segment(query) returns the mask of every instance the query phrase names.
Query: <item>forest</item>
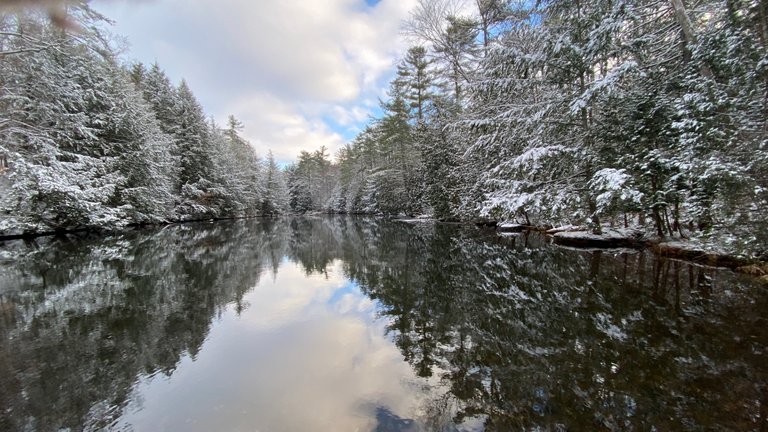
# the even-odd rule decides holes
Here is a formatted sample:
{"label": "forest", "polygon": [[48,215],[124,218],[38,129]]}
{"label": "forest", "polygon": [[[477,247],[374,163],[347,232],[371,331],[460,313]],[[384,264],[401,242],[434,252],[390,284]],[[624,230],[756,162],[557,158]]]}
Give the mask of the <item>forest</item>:
{"label": "forest", "polygon": [[209,119],[186,82],[174,86],[160,65],[122,64],[113,38],[106,29],[109,20],[92,9],[86,1],[68,4],[67,17],[77,31],[67,31],[41,11],[32,9],[0,16],[0,188],[3,198],[0,204],[0,236],[77,229],[116,229],[131,225],[277,214],[288,210],[286,185],[283,174],[270,153],[263,160],[240,134],[243,125],[232,116],[224,127]]}
{"label": "forest", "polygon": [[375,119],[330,162],[323,151],[302,154],[288,173],[292,209],[346,213],[428,215],[444,220],[494,219],[540,226],[583,225],[599,233],[603,226],[639,226],[661,237],[689,238],[732,250],[757,252],[765,248],[768,195],[768,133],[768,3],[764,0],[701,0],[684,3],[680,0],[512,1],[476,0],[473,14],[461,15],[457,3],[446,0],[421,0],[403,29],[415,43],[399,63],[380,117]]}
{"label": "forest", "polygon": [[79,29],[69,32],[38,10],[1,16],[0,26],[0,235],[79,229],[110,229],[139,224],[308,212],[424,216],[451,221],[488,219],[540,226],[582,225],[598,233],[606,226],[638,226],[662,237],[689,238],[744,254],[761,254],[768,243],[768,156],[768,0],[476,0],[472,2],[420,0],[402,29],[413,45],[399,62],[377,117],[335,155],[325,148],[303,153],[283,170],[270,155],[259,157],[240,133],[242,125],[232,116],[224,127],[209,119],[185,82],[174,86],[159,65],[124,64],[106,29],[108,21],[83,1],[70,3],[67,16]]}

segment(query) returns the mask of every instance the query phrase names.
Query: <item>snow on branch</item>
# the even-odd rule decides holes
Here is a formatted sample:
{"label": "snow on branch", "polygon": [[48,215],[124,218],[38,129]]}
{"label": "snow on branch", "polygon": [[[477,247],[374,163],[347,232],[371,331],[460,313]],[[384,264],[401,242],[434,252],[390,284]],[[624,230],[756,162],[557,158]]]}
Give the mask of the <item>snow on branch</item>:
{"label": "snow on branch", "polygon": [[634,203],[639,204],[643,198],[643,194],[635,189],[632,184],[632,176],[623,169],[606,168],[598,171],[594,174],[589,182],[589,187],[593,192],[597,194],[596,199],[597,206],[599,211],[607,209],[617,202]]}
{"label": "snow on branch", "polygon": [[591,83],[587,89],[577,98],[570,104],[570,111],[574,114],[585,108],[598,96],[604,94],[610,94],[618,85],[621,80],[627,75],[634,71],[638,70],[638,64],[634,61],[630,60],[625,62],[609,71],[604,77]]}

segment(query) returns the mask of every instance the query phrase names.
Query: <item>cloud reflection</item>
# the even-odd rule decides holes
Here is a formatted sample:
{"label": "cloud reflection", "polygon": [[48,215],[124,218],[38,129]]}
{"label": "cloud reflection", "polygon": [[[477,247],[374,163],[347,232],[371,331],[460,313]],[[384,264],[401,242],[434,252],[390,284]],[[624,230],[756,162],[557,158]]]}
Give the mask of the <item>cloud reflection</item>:
{"label": "cloud reflection", "polygon": [[214,325],[204,346],[195,361],[185,358],[171,377],[148,377],[141,381],[119,426],[130,427],[137,431],[177,430],[196,431],[224,430],[243,431],[374,431],[383,411],[403,419],[414,418],[424,391],[398,350],[384,335],[384,322],[374,320],[374,304],[343,276],[340,262],[334,263],[327,275],[306,276],[298,264],[283,262],[275,280],[265,278],[244,298],[249,305],[239,316],[230,307]]}

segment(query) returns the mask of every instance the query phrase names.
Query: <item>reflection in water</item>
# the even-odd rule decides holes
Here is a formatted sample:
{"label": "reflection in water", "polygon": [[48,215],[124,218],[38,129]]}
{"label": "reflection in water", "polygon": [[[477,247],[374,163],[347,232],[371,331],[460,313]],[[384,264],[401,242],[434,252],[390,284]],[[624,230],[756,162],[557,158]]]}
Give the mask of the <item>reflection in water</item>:
{"label": "reflection in water", "polygon": [[142,383],[135,393],[141,396],[141,403],[134,402],[128,405],[128,414],[118,425],[132,425],[138,430],[179,430],[179,424],[186,430],[253,430],[276,431],[327,430],[373,430],[376,426],[374,417],[377,404],[399,413],[410,413],[418,401],[403,383],[412,376],[409,367],[401,361],[398,351],[383,336],[383,326],[370,325],[374,314],[373,305],[367,297],[350,288],[340,272],[338,262],[327,267],[327,275],[304,276],[299,266],[287,263],[279,267],[276,279],[262,281],[243,299],[249,306],[239,317],[231,310],[218,318],[201,352],[194,361],[185,361],[170,380],[154,378]]}
{"label": "reflection in water", "polygon": [[547,245],[546,238],[532,234],[501,238],[472,229],[443,226],[414,226],[370,219],[328,218],[185,225],[102,238],[69,238],[3,243],[0,253],[0,430],[245,430],[457,431],[462,430],[761,430],[768,417],[766,292],[735,274],[636,253],[575,251]]}

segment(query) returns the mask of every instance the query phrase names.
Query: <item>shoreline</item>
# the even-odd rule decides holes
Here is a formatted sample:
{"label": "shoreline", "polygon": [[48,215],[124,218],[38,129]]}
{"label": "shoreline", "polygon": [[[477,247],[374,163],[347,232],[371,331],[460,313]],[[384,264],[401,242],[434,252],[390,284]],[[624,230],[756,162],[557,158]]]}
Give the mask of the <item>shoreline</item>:
{"label": "shoreline", "polygon": [[233,221],[238,220],[265,219],[270,219],[275,218],[270,216],[246,216],[242,217],[212,218],[177,221],[171,221],[160,223],[129,224],[122,228],[108,229],[80,228],[70,229],[63,229],[30,233],[6,235],[0,235],[0,243],[11,241],[30,241],[40,238],[62,236],[76,234],[94,234],[101,235],[116,234],[133,230],[139,230],[147,228],[156,228],[197,223]]}
{"label": "shoreline", "polygon": [[[603,234],[595,235],[581,227],[568,227],[560,228],[544,227],[522,224],[501,224],[496,221],[486,220],[464,222],[469,225],[500,234],[518,234],[533,232],[544,234],[554,245],[579,249],[624,249],[647,250],[660,257],[679,260],[703,266],[726,268],[738,273],[758,278],[764,285],[768,286],[768,261],[757,258],[746,258],[727,253],[708,251],[693,242],[674,238],[645,237],[643,232],[637,230],[605,228]],[[436,219],[419,219],[419,223],[431,222],[437,224],[448,224]],[[413,224],[415,220],[405,219],[393,219],[394,221]]]}
{"label": "shoreline", "polygon": [[[521,224],[500,224],[496,221],[488,220],[462,221],[442,220],[420,217],[422,218],[391,218],[390,221],[414,225],[426,224],[445,225],[461,225],[474,226],[482,230],[493,231],[498,234],[519,234],[535,232],[545,235],[554,245],[582,249],[615,249],[619,248],[641,250],[648,250],[660,257],[679,260],[705,266],[727,268],[735,272],[758,278],[764,285],[768,286],[768,261],[755,258],[745,258],[726,253],[708,251],[699,247],[694,243],[672,238],[648,238],[643,236],[641,232],[634,230],[618,230],[607,228],[601,235],[596,235],[579,227],[552,228]],[[245,217],[210,218],[158,223],[132,224],[112,230],[106,229],[79,228],[68,230],[57,230],[22,234],[0,235],[0,244],[11,241],[30,241],[40,238],[62,236],[85,233],[90,234],[105,235],[140,229],[197,223],[260,219],[274,219],[274,216],[243,216]]]}
{"label": "shoreline", "polygon": [[616,231],[607,230],[604,235],[595,235],[587,231],[574,231],[562,233],[545,233],[557,245],[578,248],[589,248],[604,249],[627,248],[639,250],[647,250],[660,257],[683,261],[703,266],[725,268],[729,269],[735,272],[756,277],[764,284],[768,286],[768,261],[757,258],[746,258],[727,253],[707,250],[694,242],[673,238],[646,238],[639,232],[628,232],[629,235],[617,235]]}

